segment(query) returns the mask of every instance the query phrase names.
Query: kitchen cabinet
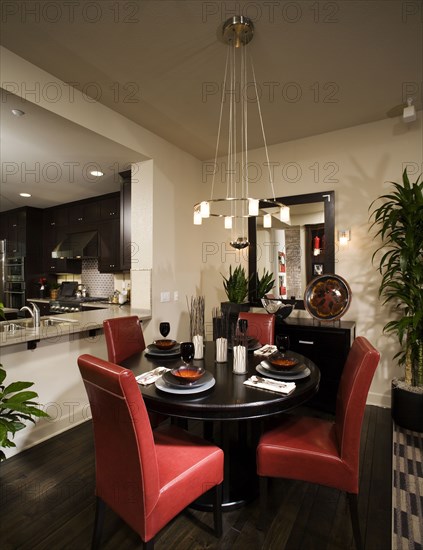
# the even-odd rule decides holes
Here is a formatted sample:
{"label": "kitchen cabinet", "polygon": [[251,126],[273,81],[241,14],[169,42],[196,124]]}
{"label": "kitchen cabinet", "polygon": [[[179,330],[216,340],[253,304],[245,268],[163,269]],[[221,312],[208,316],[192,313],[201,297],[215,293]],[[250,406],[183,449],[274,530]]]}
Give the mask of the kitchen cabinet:
{"label": "kitchen cabinet", "polygon": [[339,383],[350,348],[355,336],[355,323],[347,321],[342,322],[319,322],[312,319],[292,319],[278,320],[276,315],[276,323],[275,334],[289,335],[290,341],[290,350],[304,355],[312,360],[317,365],[321,372],[321,381],[319,391],[307,404],[320,410],[334,414],[336,406],[336,399]]}
{"label": "kitchen cabinet", "polygon": [[108,272],[108,273],[121,271],[120,260],[120,223],[119,219],[113,219],[111,220],[102,222],[98,225],[99,239],[99,249],[98,270],[101,272]]}
{"label": "kitchen cabinet", "polygon": [[120,237],[121,259],[121,269],[128,272],[131,268],[132,249],[131,232],[131,170],[119,173],[122,179],[120,197]]}
{"label": "kitchen cabinet", "polygon": [[76,203],[72,203],[68,205],[69,225],[75,225],[80,227],[74,229],[78,231],[81,227],[85,229],[85,225],[98,221],[100,217],[100,205],[98,200],[91,201],[91,200],[87,202],[85,201],[79,201]]}
{"label": "kitchen cabinet", "polygon": [[113,196],[110,196],[104,199],[100,200],[99,204],[100,216],[100,220],[105,220],[119,218],[120,212],[120,194],[118,193]]}
{"label": "kitchen cabinet", "polygon": [[1,225],[1,238],[6,240],[6,254],[10,257],[22,257],[26,255],[26,226],[27,228],[26,212],[26,208],[21,208],[1,213],[2,222]]}

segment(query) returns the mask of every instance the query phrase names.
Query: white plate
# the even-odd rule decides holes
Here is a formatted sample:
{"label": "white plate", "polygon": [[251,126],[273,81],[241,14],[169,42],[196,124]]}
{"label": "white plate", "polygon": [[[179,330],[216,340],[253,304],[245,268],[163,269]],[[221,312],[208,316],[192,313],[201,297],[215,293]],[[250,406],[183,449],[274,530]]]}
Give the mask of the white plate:
{"label": "white plate", "polygon": [[309,368],[307,367],[301,372],[297,374],[290,375],[285,373],[280,373],[280,374],[272,372],[267,369],[263,367],[260,364],[256,366],[256,371],[263,375],[277,380],[281,380],[288,381],[301,379],[310,376],[311,372]]}
{"label": "white plate", "polygon": [[183,395],[200,393],[205,391],[211,388],[215,385],[215,381],[214,377],[210,380],[204,384],[198,387],[194,387],[183,389],[171,387],[166,384],[164,380],[160,377],[155,383],[156,388],[162,391],[169,393]]}

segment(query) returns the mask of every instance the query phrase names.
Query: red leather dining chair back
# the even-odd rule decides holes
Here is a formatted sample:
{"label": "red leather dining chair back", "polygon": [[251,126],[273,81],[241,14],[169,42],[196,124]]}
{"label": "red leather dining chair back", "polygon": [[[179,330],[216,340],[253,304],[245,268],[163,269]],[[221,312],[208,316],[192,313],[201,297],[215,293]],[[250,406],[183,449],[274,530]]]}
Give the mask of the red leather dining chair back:
{"label": "red leather dining chair back", "polygon": [[142,329],[140,321],[137,315],[104,320],[103,324],[108,354],[108,358],[112,363],[119,364],[124,360],[139,352],[143,351],[146,348]]}
{"label": "red leather dining chair back", "polygon": [[216,533],[220,536],[222,527],[221,516],[221,483],[223,479],[223,452],[217,447],[175,426],[162,426],[153,432],[142,396],[132,371],[85,353],[78,358],[78,364],[90,402],[93,422],[96,460],[96,515],[92,547],[99,547],[104,509],[106,504],[140,535],[145,547],[151,550],[154,546],[154,536],[172,519],[194,500],[209,489],[215,488],[214,512]]}
{"label": "red leather dining chair back", "polygon": [[[286,416],[279,421],[277,426],[262,434],[257,449],[257,471],[261,479],[261,510],[266,508],[266,477],[278,477],[300,480],[332,487],[346,492],[349,499],[353,530],[357,548],[361,548],[361,536],[358,519],[357,496],[359,488],[359,463],[361,428],[369,389],[380,358],[379,352],[363,337],[357,337],[354,341],[348,355],[343,371],[338,391],[335,419],[329,420],[312,416]],[[263,516],[259,523],[263,523]]]}
{"label": "red leather dining chair back", "polygon": [[380,354],[365,337],[357,337],[354,341],[347,358],[343,371],[337,395],[335,422],[336,434],[341,460],[350,466],[352,475],[347,482],[349,486],[343,489],[353,493],[358,493],[360,437],[366,402],[372,380],[380,359]]}
{"label": "red leather dining chair back", "polygon": [[237,319],[246,319],[248,323],[247,335],[251,337],[257,339],[261,345],[269,344],[274,345],[275,317],[273,314],[267,314],[244,312],[240,312]]}
{"label": "red leather dining chair back", "polygon": [[89,399],[93,422],[96,456],[96,494],[124,519],[127,523],[135,528],[149,515],[158,499],[159,491],[158,470],[153,435],[147,411],[137,384],[131,371],[88,355],[83,355],[77,360]]}

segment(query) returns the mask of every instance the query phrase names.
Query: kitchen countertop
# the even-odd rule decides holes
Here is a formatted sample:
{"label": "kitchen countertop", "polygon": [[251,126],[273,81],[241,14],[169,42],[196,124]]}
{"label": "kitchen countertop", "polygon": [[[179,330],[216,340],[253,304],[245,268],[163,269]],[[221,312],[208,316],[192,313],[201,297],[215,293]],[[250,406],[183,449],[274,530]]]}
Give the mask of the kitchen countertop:
{"label": "kitchen countertop", "polygon": [[[84,304],[84,312],[67,313],[50,316],[41,316],[41,323],[46,319],[52,318],[54,323],[52,326],[41,326],[38,328],[25,328],[20,330],[4,332],[0,332],[0,347],[10,346],[27,342],[35,342],[51,338],[57,339],[62,336],[70,337],[74,334],[103,328],[103,321],[107,319],[127,316],[130,315],[136,315],[142,320],[146,320],[151,319],[151,311],[134,308],[130,305],[105,304],[100,302],[88,302]],[[2,325],[13,323],[20,324],[21,320],[7,321],[0,322],[0,331]],[[90,311],[88,310],[91,308],[97,308]]]}

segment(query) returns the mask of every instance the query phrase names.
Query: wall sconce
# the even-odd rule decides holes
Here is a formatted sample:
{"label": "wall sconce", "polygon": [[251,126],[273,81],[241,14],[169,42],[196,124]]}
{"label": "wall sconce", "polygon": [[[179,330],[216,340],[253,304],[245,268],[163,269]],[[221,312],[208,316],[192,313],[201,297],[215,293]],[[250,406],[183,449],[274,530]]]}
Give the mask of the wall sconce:
{"label": "wall sconce", "polygon": [[343,229],[345,230],[339,230],[338,233],[338,237],[339,245],[342,246],[346,246],[350,240],[351,238],[351,232],[348,228],[348,230]]}

